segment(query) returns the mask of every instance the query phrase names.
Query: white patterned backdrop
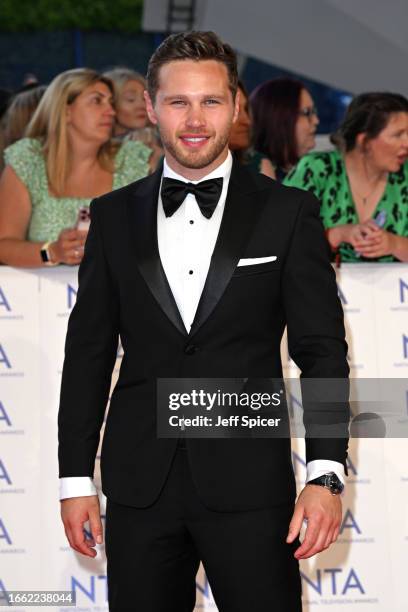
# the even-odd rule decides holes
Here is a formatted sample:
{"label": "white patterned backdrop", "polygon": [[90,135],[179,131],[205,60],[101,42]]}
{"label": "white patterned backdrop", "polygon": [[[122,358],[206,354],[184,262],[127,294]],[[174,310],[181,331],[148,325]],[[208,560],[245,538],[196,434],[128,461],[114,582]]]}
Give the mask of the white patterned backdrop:
{"label": "white patterned backdrop", "polygon": [[[76,610],[94,612],[107,611],[106,568],[102,544],[95,560],[82,557],[68,547],[59,515],[56,424],[65,332],[70,311],[75,301],[77,285],[77,269],[67,268],[28,271],[0,267],[0,610],[2,593],[15,590],[75,590],[77,599]],[[344,496],[344,516],[339,540],[332,548],[315,558],[301,563],[305,612],[357,610],[364,612],[406,612],[408,608],[408,590],[405,580],[408,563],[408,446],[406,438],[351,440],[348,482]],[[401,264],[352,264],[343,266],[338,272],[339,291],[346,317],[351,375],[355,378],[408,378],[408,266]],[[197,611],[216,610],[202,567],[197,577]],[[293,459],[298,486],[302,486],[305,476],[303,440],[293,440]],[[285,377],[297,377],[297,368],[288,358],[285,339],[282,350]],[[117,366],[121,365],[121,353],[119,348]],[[70,609],[62,606],[48,609]]]}

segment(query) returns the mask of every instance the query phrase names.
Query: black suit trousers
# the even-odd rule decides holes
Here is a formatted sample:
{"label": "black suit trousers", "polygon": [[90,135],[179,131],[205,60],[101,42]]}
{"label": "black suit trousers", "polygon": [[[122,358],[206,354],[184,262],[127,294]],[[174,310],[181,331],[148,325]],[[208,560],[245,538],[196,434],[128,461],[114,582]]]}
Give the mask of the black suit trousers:
{"label": "black suit trousers", "polygon": [[287,504],[248,511],[220,512],[209,510],[199,498],[191,476],[187,450],[179,447],[175,454],[168,477],[158,499],[148,508],[136,508],[107,500],[106,523],[106,551],[108,563],[108,588],[109,608],[111,612],[130,610],[137,612],[192,612],[196,599],[195,579],[201,559],[219,612],[301,612],[301,589],[298,563],[292,554],[300,542],[289,545],[285,542],[294,504]]}

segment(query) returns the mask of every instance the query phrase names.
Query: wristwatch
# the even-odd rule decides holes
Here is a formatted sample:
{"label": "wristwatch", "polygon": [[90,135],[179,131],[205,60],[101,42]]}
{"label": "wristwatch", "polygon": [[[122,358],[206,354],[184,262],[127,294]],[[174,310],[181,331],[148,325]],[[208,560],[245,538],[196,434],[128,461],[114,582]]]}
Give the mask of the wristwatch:
{"label": "wristwatch", "polygon": [[330,472],[319,477],[307,482],[306,484],[311,484],[315,485],[322,486],[330,491],[332,495],[337,495],[341,494],[344,489],[344,485],[343,484],[338,477],[334,472]]}
{"label": "wristwatch", "polygon": [[50,247],[51,242],[47,242],[42,245],[42,246],[40,250],[40,254],[42,261],[46,264],[44,265],[53,266],[57,265],[57,262],[52,262],[49,250],[49,245]]}

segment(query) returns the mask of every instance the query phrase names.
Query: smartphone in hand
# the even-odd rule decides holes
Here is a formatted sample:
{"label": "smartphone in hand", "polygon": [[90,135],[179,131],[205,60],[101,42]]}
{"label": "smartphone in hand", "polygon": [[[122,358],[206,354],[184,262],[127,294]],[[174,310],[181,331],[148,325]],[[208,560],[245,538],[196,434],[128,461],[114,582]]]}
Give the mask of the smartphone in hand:
{"label": "smartphone in hand", "polygon": [[76,229],[80,230],[81,231],[87,231],[89,230],[90,222],[90,210],[88,206],[82,206],[78,211],[78,215],[76,225]]}

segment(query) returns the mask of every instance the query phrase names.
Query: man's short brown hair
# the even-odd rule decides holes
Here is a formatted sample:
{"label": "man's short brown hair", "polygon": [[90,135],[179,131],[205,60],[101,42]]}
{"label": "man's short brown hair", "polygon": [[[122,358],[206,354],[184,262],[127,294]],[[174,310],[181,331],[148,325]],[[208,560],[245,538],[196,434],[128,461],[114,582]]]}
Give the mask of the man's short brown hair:
{"label": "man's short brown hair", "polygon": [[153,54],[148,64],[147,79],[147,88],[152,101],[154,102],[159,85],[159,72],[161,67],[166,64],[173,61],[190,60],[196,61],[213,60],[223,63],[226,67],[228,74],[230,90],[234,100],[236,95],[238,79],[237,64],[236,54],[230,45],[222,42],[220,38],[213,32],[209,31],[193,31],[170,35],[163,41]]}

